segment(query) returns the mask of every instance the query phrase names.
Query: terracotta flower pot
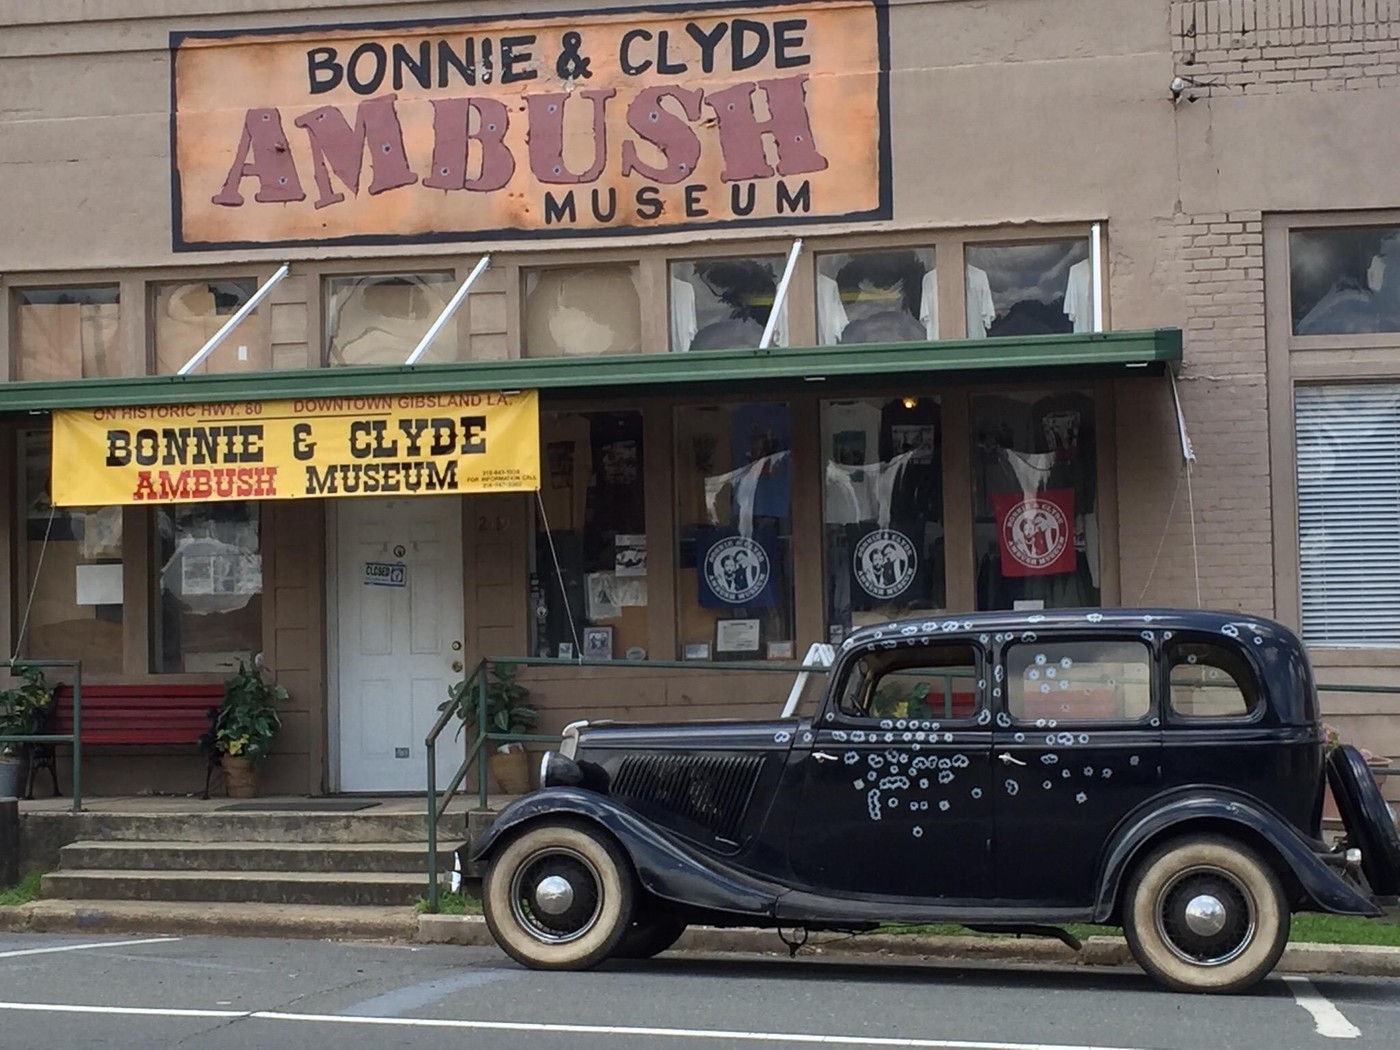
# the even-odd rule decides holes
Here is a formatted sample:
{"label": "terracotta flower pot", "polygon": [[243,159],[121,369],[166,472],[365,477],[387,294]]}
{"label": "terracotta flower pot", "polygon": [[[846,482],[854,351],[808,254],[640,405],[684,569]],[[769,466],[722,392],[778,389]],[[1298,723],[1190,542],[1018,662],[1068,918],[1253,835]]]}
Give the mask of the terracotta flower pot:
{"label": "terracotta flower pot", "polygon": [[498,750],[491,753],[488,760],[489,771],[503,793],[509,795],[520,795],[528,793],[531,789],[530,758],[523,746],[511,745],[505,750]]}
{"label": "terracotta flower pot", "polygon": [[227,795],[232,798],[251,798],[257,795],[257,772],[245,758],[225,753],[221,759],[221,764],[227,778]]}

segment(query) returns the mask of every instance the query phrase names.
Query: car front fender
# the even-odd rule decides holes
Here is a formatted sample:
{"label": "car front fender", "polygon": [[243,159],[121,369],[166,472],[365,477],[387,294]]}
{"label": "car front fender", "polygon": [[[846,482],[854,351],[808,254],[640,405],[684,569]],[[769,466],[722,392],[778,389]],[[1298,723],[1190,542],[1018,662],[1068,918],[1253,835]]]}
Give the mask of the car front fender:
{"label": "car front fender", "polygon": [[1283,820],[1252,799],[1226,791],[1190,790],[1152,800],[1124,820],[1114,835],[1101,866],[1095,908],[1095,921],[1105,922],[1113,912],[1123,880],[1146,847],[1173,828],[1203,822],[1240,825],[1267,841],[1295,876],[1315,907],[1329,913],[1372,917],[1382,914],[1381,909],[1317,856],[1314,846]]}
{"label": "car front fender", "polygon": [[655,896],[697,908],[757,916],[771,916],[783,888],[746,875],[701,854],[649,824],[605,795],[579,788],[550,787],[522,797],[502,810],[485,834],[471,845],[471,862],[487,862],[505,835],[535,822],[567,816],[597,824],[613,836],[626,851],[644,888]]}

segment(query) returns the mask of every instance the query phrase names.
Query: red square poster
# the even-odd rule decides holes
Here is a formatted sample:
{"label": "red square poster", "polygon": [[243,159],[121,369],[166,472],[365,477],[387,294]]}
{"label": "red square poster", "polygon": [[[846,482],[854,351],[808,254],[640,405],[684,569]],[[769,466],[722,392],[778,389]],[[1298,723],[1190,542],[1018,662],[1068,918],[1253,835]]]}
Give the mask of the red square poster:
{"label": "red square poster", "polygon": [[1044,490],[1029,497],[1018,492],[993,495],[1003,577],[1019,577],[1068,573],[1075,571],[1073,488]]}

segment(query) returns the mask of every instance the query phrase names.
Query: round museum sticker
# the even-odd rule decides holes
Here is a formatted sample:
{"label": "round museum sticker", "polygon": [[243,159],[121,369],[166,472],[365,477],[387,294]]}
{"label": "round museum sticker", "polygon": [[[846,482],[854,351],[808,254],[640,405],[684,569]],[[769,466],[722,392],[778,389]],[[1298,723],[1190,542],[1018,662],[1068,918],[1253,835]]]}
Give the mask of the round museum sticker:
{"label": "round museum sticker", "polygon": [[902,533],[887,529],[879,529],[869,533],[858,542],[853,555],[853,569],[857,583],[872,597],[891,600],[906,591],[914,581],[918,565],[917,552],[912,542]]}
{"label": "round museum sticker", "polygon": [[1004,552],[1012,559],[1029,570],[1048,570],[1064,556],[1072,538],[1072,532],[1066,515],[1057,502],[1030,496],[1013,505],[1002,518],[1002,539]]}
{"label": "round museum sticker", "polygon": [[720,540],[711,547],[705,558],[703,567],[707,583],[714,594],[726,604],[741,605],[759,596],[768,584],[771,570],[770,559],[761,544],[747,537],[736,536]]}

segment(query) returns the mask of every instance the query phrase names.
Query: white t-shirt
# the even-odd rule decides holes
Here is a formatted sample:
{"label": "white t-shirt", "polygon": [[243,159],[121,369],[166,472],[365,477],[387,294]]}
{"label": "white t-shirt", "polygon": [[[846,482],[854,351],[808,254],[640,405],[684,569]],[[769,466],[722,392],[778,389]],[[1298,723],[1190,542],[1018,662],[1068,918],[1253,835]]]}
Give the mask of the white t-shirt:
{"label": "white t-shirt", "polygon": [[817,279],[817,308],[820,345],[836,345],[848,323],[848,316],[841,299],[839,285],[833,278],[820,274]]}
{"label": "white t-shirt", "polygon": [[834,403],[822,406],[822,455],[826,462],[825,515],[828,524],[849,524],[872,519],[874,507],[872,497],[879,457],[880,408],[862,401]]}
{"label": "white t-shirt", "polygon": [[1073,323],[1073,332],[1089,332],[1093,330],[1093,300],[1090,264],[1088,260],[1082,260],[1072,266],[1069,272],[1063,310],[1065,314]]}
{"label": "white t-shirt", "polygon": [[[970,338],[984,338],[996,315],[988,277],[985,271],[969,265],[966,269],[966,283],[968,334]],[[927,271],[922,283],[921,296],[920,321],[924,324],[928,340],[936,340],[938,336],[938,313],[936,267]]]}
{"label": "white t-shirt", "polygon": [[671,350],[676,351],[688,351],[698,330],[695,289],[690,282],[673,277],[670,282],[671,296]]}

